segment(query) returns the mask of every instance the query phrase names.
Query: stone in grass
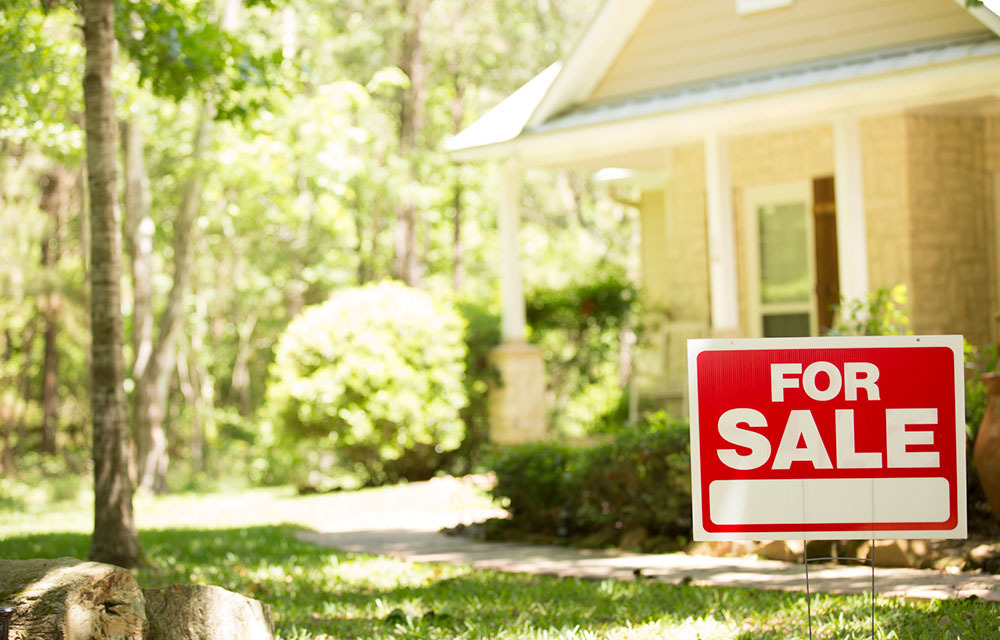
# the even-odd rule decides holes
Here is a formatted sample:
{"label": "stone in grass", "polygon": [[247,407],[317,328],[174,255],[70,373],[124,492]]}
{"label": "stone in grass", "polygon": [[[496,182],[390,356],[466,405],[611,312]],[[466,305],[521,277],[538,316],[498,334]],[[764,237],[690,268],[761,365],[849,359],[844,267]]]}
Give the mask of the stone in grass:
{"label": "stone in grass", "polygon": [[216,586],[196,585],[173,585],[155,589],[144,589],[148,626],[144,640],[274,640],[273,619],[268,605]]}
{"label": "stone in grass", "polygon": [[142,592],[134,577],[124,569],[106,564],[80,561],[74,558],[55,559],[0,560],[0,601],[16,608],[8,637],[13,640],[142,640],[145,620]]}

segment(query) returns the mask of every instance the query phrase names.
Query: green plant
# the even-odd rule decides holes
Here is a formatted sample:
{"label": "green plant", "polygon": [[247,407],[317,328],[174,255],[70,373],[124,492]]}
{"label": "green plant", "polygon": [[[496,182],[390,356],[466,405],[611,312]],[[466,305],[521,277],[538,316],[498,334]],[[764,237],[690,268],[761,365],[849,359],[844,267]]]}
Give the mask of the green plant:
{"label": "green plant", "polygon": [[625,531],[638,527],[655,536],[689,536],[691,520],[689,428],[686,421],[673,418],[661,411],[651,416],[634,428],[619,431],[613,440],[580,450],[567,478],[569,486],[567,493],[572,494],[574,525],[584,532],[594,532],[611,528]]}
{"label": "green plant", "polygon": [[511,447],[498,448],[488,459],[486,464],[495,473],[497,481],[490,493],[511,513],[514,523],[528,531],[555,534],[559,526],[560,512],[572,499],[567,481],[567,469],[578,459],[580,448],[551,442],[537,442]]}
{"label": "green plant", "polygon": [[970,441],[974,442],[977,431],[985,413],[988,400],[988,393],[986,387],[981,380],[983,374],[995,370],[998,358],[998,347],[994,345],[975,346],[965,341],[964,346],[965,380],[965,407],[967,431]]}
{"label": "green plant", "polygon": [[454,452],[452,462],[449,466],[454,473],[470,472],[478,459],[480,450],[488,440],[489,430],[488,399],[490,387],[499,383],[499,373],[490,360],[490,351],[501,342],[500,315],[488,306],[470,301],[458,301],[454,307],[465,320],[464,342],[467,348],[463,384],[468,400],[460,414],[465,426],[466,435],[461,447]]}
{"label": "green plant", "polygon": [[689,431],[686,422],[659,412],[632,428],[619,430],[613,438],[588,445],[571,446],[549,442],[535,443],[504,449],[488,462],[498,478],[492,494],[511,511],[513,524],[525,532],[550,534],[559,532],[560,520],[577,535],[642,527],[651,536],[680,536],[689,534],[691,522]]}
{"label": "green plant", "polygon": [[550,428],[556,434],[575,437],[589,434],[601,421],[601,417],[611,412],[620,404],[623,393],[619,364],[620,339],[623,331],[633,323],[637,298],[635,289],[623,275],[615,273],[596,274],[585,282],[560,288],[537,289],[529,293],[526,300],[526,316],[531,329],[531,339],[543,349],[552,397]]}
{"label": "green plant", "polygon": [[284,446],[293,448],[309,485],[314,487],[328,477],[330,486],[385,483],[402,479],[427,478],[440,466],[443,454],[460,446],[465,429],[458,413],[468,400],[462,384],[466,356],[462,320],[450,306],[435,303],[429,295],[395,282],[382,283],[338,292],[325,303],[309,308],[293,321],[277,344],[266,408],[277,426]]}
{"label": "green plant", "polygon": [[861,299],[846,300],[836,308],[836,320],[829,335],[852,336],[902,335],[911,334],[909,316],[905,306],[907,302],[907,288],[905,284],[898,284],[890,289],[880,288]]}

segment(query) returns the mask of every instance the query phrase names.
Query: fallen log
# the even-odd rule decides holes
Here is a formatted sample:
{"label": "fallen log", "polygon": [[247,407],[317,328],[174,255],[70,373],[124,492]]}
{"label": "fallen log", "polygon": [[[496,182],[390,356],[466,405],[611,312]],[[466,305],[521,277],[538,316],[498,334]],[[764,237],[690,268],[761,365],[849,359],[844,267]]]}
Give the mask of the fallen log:
{"label": "fallen log", "polygon": [[110,565],[67,558],[56,559],[0,560],[0,603],[14,607],[15,611],[10,625],[9,640],[36,640],[40,638],[56,640],[142,640],[145,623],[145,611],[142,591],[133,576],[126,570]]}

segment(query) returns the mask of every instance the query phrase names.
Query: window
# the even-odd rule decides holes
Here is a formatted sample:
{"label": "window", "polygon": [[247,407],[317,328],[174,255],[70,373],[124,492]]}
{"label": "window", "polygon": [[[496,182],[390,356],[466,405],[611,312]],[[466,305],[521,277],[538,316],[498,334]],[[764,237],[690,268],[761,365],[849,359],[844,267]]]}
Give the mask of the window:
{"label": "window", "polygon": [[802,182],[747,189],[745,226],[746,246],[746,292],[751,325],[751,335],[766,337],[808,336],[816,333],[815,267],[813,257],[812,190],[809,182]]}

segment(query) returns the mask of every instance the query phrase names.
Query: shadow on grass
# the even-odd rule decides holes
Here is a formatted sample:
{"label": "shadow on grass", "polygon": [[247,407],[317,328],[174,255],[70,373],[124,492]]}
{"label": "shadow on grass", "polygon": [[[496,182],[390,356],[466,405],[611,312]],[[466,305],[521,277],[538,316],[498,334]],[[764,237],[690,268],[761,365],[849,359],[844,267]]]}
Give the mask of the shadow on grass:
{"label": "shadow on grass", "polygon": [[[466,567],[412,564],[398,559],[337,552],[295,540],[293,526],[262,526],[236,529],[171,529],[142,531],[140,538],[152,566],[135,572],[144,588],[187,582],[213,584],[268,602],[274,611],[281,638],[604,638],[723,638],[741,640],[806,637],[806,607],[803,595],[769,591],[670,585],[652,582],[587,581],[473,570]],[[894,600],[878,601],[875,620],[881,637],[893,631],[898,638],[931,639],[940,638],[993,639],[1000,635],[1000,607],[974,602],[905,603]],[[814,638],[869,638],[869,601],[864,597],[813,596]],[[86,556],[90,536],[76,532],[8,537],[0,542],[0,555],[7,558]]]}

